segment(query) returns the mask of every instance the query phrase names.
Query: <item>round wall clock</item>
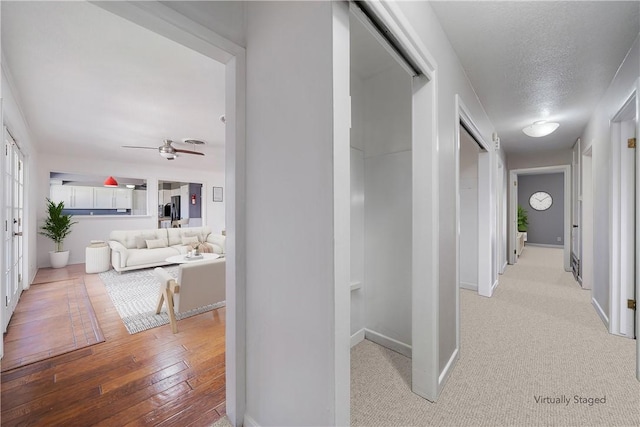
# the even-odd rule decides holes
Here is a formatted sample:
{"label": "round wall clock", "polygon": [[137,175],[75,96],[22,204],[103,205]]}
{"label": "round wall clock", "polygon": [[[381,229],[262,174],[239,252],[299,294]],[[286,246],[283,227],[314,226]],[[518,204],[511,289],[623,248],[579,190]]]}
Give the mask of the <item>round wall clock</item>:
{"label": "round wall clock", "polygon": [[539,191],[534,193],[530,196],[529,203],[532,208],[538,211],[542,211],[546,210],[550,208],[553,202],[552,198],[550,194],[544,191]]}

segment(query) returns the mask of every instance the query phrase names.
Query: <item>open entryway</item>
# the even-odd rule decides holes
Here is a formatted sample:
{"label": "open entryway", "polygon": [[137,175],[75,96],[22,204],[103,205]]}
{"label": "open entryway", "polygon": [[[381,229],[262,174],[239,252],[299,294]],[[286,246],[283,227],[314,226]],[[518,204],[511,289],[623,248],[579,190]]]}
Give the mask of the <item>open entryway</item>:
{"label": "open entryway", "polygon": [[[509,178],[510,198],[509,251],[509,264],[515,264],[524,249],[525,244],[542,246],[559,247],[563,248],[563,263],[565,271],[571,271],[571,178],[570,165],[553,166],[510,170]],[[527,217],[525,222],[536,221],[538,237],[531,242],[528,228],[523,228],[523,217]],[[522,176],[526,182],[526,188],[520,189]],[[554,229],[548,226],[550,219],[555,225]],[[536,217],[530,219],[531,214]]]}

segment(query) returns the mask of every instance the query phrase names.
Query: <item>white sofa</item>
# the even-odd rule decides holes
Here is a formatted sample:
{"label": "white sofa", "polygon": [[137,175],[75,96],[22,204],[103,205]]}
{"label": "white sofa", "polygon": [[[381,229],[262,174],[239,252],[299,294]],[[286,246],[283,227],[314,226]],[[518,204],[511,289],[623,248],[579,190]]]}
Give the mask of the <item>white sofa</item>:
{"label": "white sofa", "polygon": [[111,262],[114,269],[119,272],[137,269],[167,265],[166,258],[176,255],[185,254],[191,249],[190,243],[197,241],[206,245],[215,253],[225,254],[225,236],[212,233],[210,227],[191,227],[187,228],[172,228],[137,230],[119,230],[110,232],[109,245],[111,249]]}

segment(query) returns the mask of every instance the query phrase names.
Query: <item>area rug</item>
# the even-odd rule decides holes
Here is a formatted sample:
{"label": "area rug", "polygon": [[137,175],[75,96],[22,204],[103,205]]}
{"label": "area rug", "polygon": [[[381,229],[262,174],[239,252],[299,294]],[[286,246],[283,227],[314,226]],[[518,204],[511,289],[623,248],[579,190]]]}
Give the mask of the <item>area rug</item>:
{"label": "area rug", "polygon": [[[152,268],[119,273],[114,270],[110,270],[99,274],[112,301],[130,334],[134,334],[149,329],[168,324],[169,320],[165,304],[160,314],[155,313],[160,292],[160,284]],[[225,301],[208,305],[189,311],[176,314],[176,319],[180,320],[225,306]],[[178,266],[164,267],[167,272],[176,279],[178,274]]]}
{"label": "area rug", "polygon": [[76,278],[31,286],[29,290],[22,293],[21,298],[8,327],[4,340],[4,355],[0,370],[3,372],[96,344],[105,341],[82,278]]}

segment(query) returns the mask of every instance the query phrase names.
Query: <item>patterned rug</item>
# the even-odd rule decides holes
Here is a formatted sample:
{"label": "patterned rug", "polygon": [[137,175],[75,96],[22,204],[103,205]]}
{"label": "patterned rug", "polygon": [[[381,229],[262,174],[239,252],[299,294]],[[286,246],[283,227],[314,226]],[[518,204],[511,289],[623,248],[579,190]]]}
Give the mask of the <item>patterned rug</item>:
{"label": "patterned rug", "polygon": [[[129,333],[133,334],[170,323],[165,304],[160,314],[155,313],[160,292],[160,284],[154,273],[153,268],[119,273],[113,270],[98,274],[104,283],[107,291]],[[204,306],[193,310],[176,314],[176,319],[180,320],[225,306],[225,300],[218,303]],[[178,266],[168,266],[164,269],[177,279],[178,271]]]}
{"label": "patterned rug", "polygon": [[24,291],[4,337],[4,355],[1,365],[2,372],[93,345],[105,341],[84,283],[81,277],[42,284],[32,285],[28,291]]}

